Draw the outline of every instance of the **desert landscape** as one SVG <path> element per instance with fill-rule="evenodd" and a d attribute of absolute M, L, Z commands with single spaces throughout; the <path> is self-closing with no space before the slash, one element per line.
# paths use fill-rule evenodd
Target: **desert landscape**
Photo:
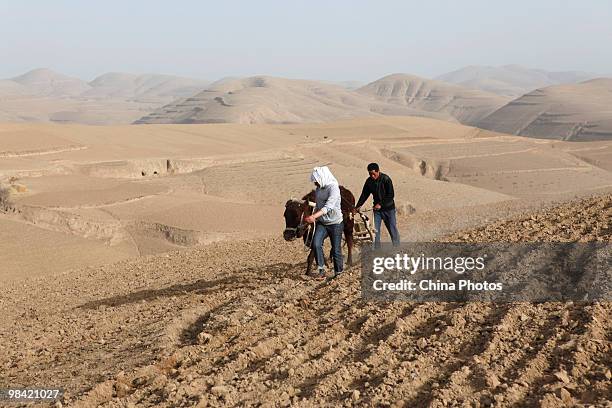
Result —
<path fill-rule="evenodd" d="M 570 85 L 558 85 L 536 90 L 516 99 L 483 119 L 478 123 L 479 127 L 506 133 L 543 138 L 560 138 L 564 140 L 608 140 L 612 134 L 612 124 L 610 120 L 610 107 L 612 81 L 608 78 L 600 78 Z"/>
<path fill-rule="evenodd" d="M 315 124 L 283 125 L 252 125 L 232 124 L 119 126 L 94 127 L 78 125 L 8 124 L 1 126 L 2 146 L 0 165 L 3 184 L 11 196 L 1 218 L 6 249 L 0 257 L 10 275 L 28 276 L 59 271 L 67 267 L 84 266 L 197 246 L 220 240 L 278 235 L 284 226 L 282 215 L 284 202 L 291 197 L 300 197 L 309 191 L 309 171 L 318 164 L 329 165 L 342 183 L 357 195 L 367 174 L 363 169 L 371 161 L 379 162 L 395 179 L 398 207 L 405 217 L 407 239 L 431 239 L 456 228 L 471 225 L 472 218 L 485 219 L 525 208 L 610 191 L 612 184 L 612 144 L 605 141 L 574 143 L 516 137 L 433 119 L 413 117 L 382 117 Z M 36 242 L 36 252 L 22 243 Z"/>
<path fill-rule="evenodd" d="M 0 220 L 0 407 L 173 407 L 612 408 L 612 60 L 610 53 L 612 7 L 604 2 L 418 2 L 115 2 L 24 2 L 4 3 L 5 18 L 0 30 Z M 434 286 L 448 267 L 403 269 L 385 266 L 397 240 L 382 226 L 383 251 L 373 251 L 373 237 L 342 189 L 343 227 L 317 225 L 317 234 L 355 227 L 356 246 L 346 234 L 341 249 L 345 267 L 305 274 L 315 233 L 304 225 L 310 218 L 313 168 L 319 184 L 331 183 L 325 167 L 358 199 L 366 180 L 381 200 L 385 223 L 396 217 L 403 250 L 422 260 L 445 247 L 465 268 L 451 278 L 480 280 L 475 285 L 504 285 L 504 293 L 454 293 L 427 289 L 427 293 L 373 292 L 373 279 L 403 279 L 390 286 L 428 277 Z M 19 390 L 58 390 L 54 398 L 11 398 Z M 370 197 L 360 210 L 372 221 L 378 208 Z M 473 251 L 486 266 L 476 272 L 466 266 Z M 383 271 L 371 271 L 373 255 L 384 264 Z M 331 258 L 330 238 L 321 250 Z"/>
<path fill-rule="evenodd" d="M 600 406 L 610 398 L 610 304 L 383 304 L 360 300 L 358 263 L 334 284 L 321 284 L 303 275 L 305 256 L 301 243 L 282 241 L 284 201 L 310 191 L 309 175 L 314 165 L 329 165 L 343 185 L 358 193 L 366 176 L 365 165 L 374 160 L 394 179 L 402 240 L 509 240 L 609 240 L 612 205 L 612 141 L 573 142 L 512 136 L 432 118 L 378 116 L 322 123 L 278 124 L 192 124 L 100 126 L 8 123 L 1 126 L 2 149 L 0 162 L 3 186 L 11 194 L 1 203 L 2 281 L 2 382 L 12 384 L 60 384 L 67 389 L 62 403 L 71 406 L 126 406 L 363 405 L 444 406 L 457 403 L 475 406 L 556 406 L 578 402 Z"/>
<path fill-rule="evenodd" d="M 190 95 L 206 87 L 209 81 L 158 74 L 147 74 L 139 75 L 116 72 L 101 74 L 89 82 L 81 79 L 62 74 L 46 68 L 38 68 L 13 78 L 0 79 L 0 122 L 27 122 L 78 123 L 96 125 L 102 125 L 130 123 L 159 106 Z"/>
<path fill-rule="evenodd" d="M 577 83 L 599 77 L 595 74 L 581 71 L 549 71 L 538 69 L 532 69 L 514 64 L 501 66 L 481 66 L 473 65 L 440 75 L 434 79 L 500 95 L 516 98 L 537 89 L 555 85 Z"/>

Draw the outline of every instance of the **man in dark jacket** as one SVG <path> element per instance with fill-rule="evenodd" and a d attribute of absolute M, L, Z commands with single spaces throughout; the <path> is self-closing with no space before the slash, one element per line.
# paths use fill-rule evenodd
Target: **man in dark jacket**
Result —
<path fill-rule="evenodd" d="M 394 246 L 398 246 L 400 242 L 399 233 L 396 224 L 396 212 L 394 200 L 394 192 L 392 180 L 389 176 L 380 172 L 378 163 L 370 163 L 367 167 L 369 176 L 364 184 L 361 195 L 356 205 L 357 211 L 362 206 L 371 194 L 373 197 L 373 204 L 374 222 L 376 231 L 374 244 L 375 248 L 380 248 L 380 235 L 381 221 L 383 221 L 388 231 Z"/>

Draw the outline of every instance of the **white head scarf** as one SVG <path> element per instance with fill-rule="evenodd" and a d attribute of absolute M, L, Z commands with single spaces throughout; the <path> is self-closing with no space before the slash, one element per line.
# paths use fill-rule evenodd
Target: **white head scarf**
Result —
<path fill-rule="evenodd" d="M 316 167 L 314 168 L 310 178 L 311 182 L 317 182 L 320 186 L 322 188 L 332 184 L 338 184 L 338 182 L 331 172 L 327 166 L 323 166 L 321 167 Z"/>

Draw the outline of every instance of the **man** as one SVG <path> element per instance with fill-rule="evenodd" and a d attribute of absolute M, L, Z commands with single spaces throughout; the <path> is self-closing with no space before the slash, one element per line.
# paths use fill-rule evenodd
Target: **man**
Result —
<path fill-rule="evenodd" d="M 315 167 L 311 175 L 311 180 L 316 186 L 315 194 L 316 200 L 316 212 L 310 216 L 303 218 L 306 223 L 316 223 L 315 231 L 312 243 L 315 253 L 316 260 L 318 267 L 318 279 L 325 279 L 325 261 L 323 251 L 323 241 L 328 236 L 330 237 L 332 248 L 334 269 L 336 278 L 343 270 L 343 260 L 341 248 L 341 240 L 343 229 L 343 218 L 341 208 L 341 196 L 338 182 L 337 181 L 327 166 Z"/>
<path fill-rule="evenodd" d="M 356 205 L 357 212 L 371 194 L 373 197 L 373 204 L 374 222 L 376 230 L 374 248 L 380 248 L 380 244 L 381 221 L 383 221 L 388 231 L 394 246 L 398 246 L 400 243 L 399 233 L 396 224 L 396 213 L 394 199 L 394 192 L 392 180 L 389 176 L 380 172 L 378 163 L 370 163 L 367 167 L 369 176 L 364 184 L 361 195 Z"/>

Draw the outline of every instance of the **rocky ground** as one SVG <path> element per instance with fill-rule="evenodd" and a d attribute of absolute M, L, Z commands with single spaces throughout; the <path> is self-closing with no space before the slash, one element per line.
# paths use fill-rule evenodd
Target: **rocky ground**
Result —
<path fill-rule="evenodd" d="M 303 277 L 305 255 L 298 244 L 271 239 L 255 242 L 228 242 L 212 244 L 202 249 L 122 262 L 8 285 L 0 301 L 0 383 L 15 386 L 64 386 L 67 391 L 61 404 L 71 406 L 304 406 L 507 407 L 612 406 L 612 305 L 608 303 L 437 303 L 367 302 L 360 297 L 359 265 L 327 284 Z M 591 240 L 611 241 L 611 194 L 553 208 L 457 234 L 452 240 L 478 241 Z"/>
<path fill-rule="evenodd" d="M 453 240 L 472 242 L 494 241 L 517 242 L 521 241 L 548 242 L 562 241 L 567 242 L 590 242 L 594 241 L 605 242 L 612 241 L 612 195 L 590 197 L 577 203 L 570 203 L 513 219 L 495 222 L 480 228 L 454 235 Z"/>

